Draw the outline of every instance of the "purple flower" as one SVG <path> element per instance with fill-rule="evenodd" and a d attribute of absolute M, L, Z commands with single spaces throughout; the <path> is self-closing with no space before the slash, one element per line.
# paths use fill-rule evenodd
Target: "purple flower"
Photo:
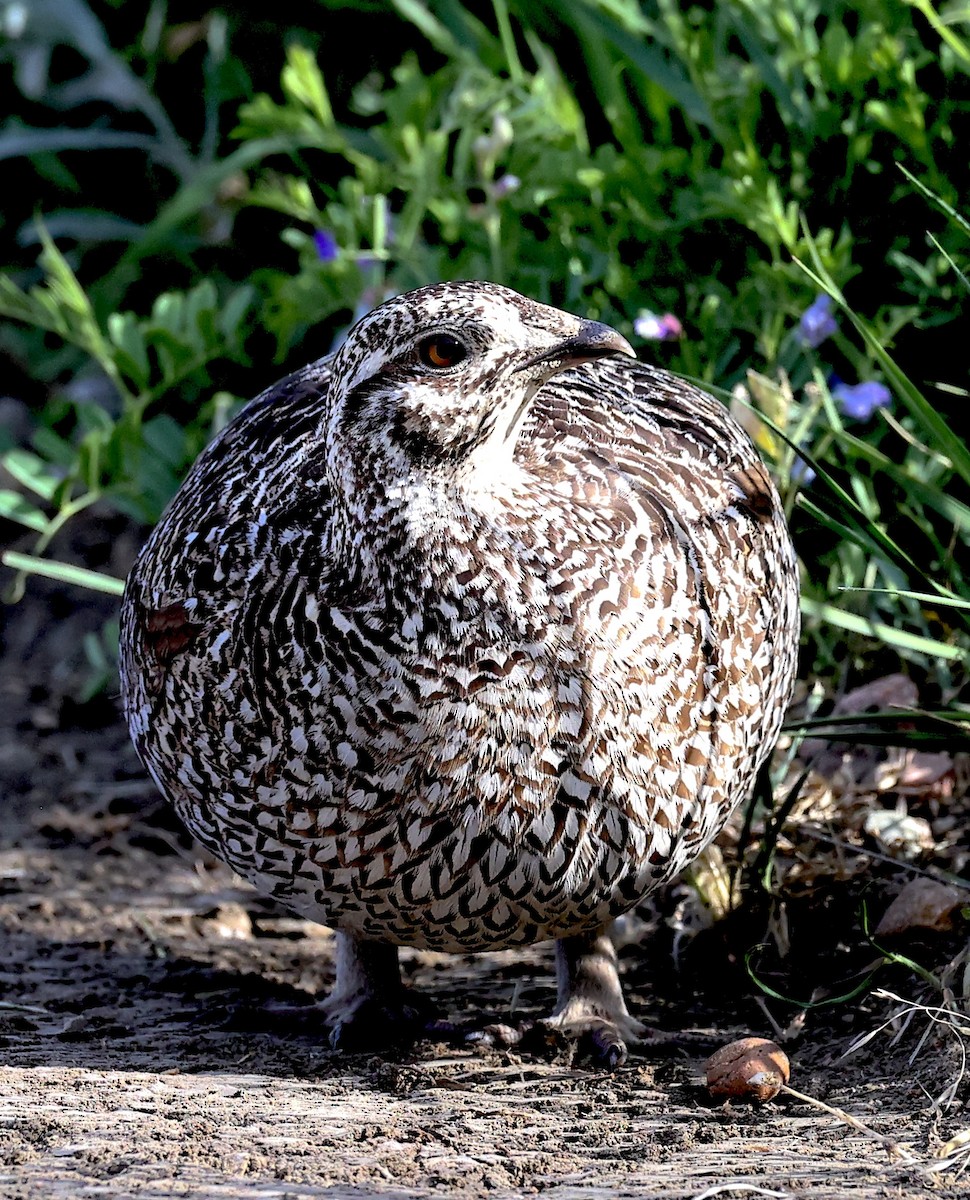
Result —
<path fill-rule="evenodd" d="M 494 198 L 498 200 L 502 199 L 516 191 L 520 188 L 521 184 L 520 178 L 510 173 L 505 173 L 493 184 L 492 193 Z"/>
<path fill-rule="evenodd" d="M 810 485 L 816 477 L 816 472 L 800 454 L 793 462 L 790 472 L 790 478 L 791 482 L 802 487 L 806 487 Z"/>
<path fill-rule="evenodd" d="M 677 317 L 669 313 L 658 315 L 645 310 L 634 320 L 633 326 L 634 331 L 638 336 L 646 340 L 667 341 L 679 339 L 683 334 L 683 328 Z"/>
<path fill-rule="evenodd" d="M 865 421 L 870 419 L 878 408 L 885 407 L 891 403 L 891 393 L 885 385 L 876 381 L 864 381 L 854 386 L 839 382 L 832 389 L 832 396 L 845 416 L 858 421 Z"/>
<path fill-rule="evenodd" d="M 799 322 L 799 339 L 805 347 L 816 348 L 837 330 L 837 323 L 831 314 L 832 300 L 829 295 L 819 295 L 816 299 L 802 315 Z"/>
<path fill-rule="evenodd" d="M 338 257 L 339 247 L 335 237 L 332 233 L 326 230 L 318 230 L 314 232 L 313 239 L 319 259 L 323 262 L 332 262 Z"/>

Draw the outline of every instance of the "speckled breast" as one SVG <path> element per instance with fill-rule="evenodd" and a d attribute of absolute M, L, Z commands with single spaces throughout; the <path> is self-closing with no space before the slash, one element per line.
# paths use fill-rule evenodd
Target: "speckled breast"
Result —
<path fill-rule="evenodd" d="M 569 672 L 563 647 L 528 654 L 492 646 L 474 650 L 467 670 L 430 656 L 421 672 L 386 669 L 355 680 L 354 701 L 331 697 L 318 707 L 303 702 L 287 723 L 279 718 L 287 693 L 254 677 L 245 652 L 226 664 L 221 683 L 201 685 L 191 657 L 182 656 L 166 680 L 151 734 L 139 746 L 156 780 L 199 840 L 259 888 L 315 920 L 383 940 L 447 950 L 501 948 L 598 926 L 629 907 L 696 851 L 712 832 L 713 808 L 692 786 L 690 802 L 649 796 L 645 786 L 658 774 L 653 753 L 638 760 L 630 730 L 643 721 L 642 710 L 621 705 L 612 688 L 594 697 L 587 671 Z M 583 714 L 608 705 L 614 718 L 609 728 L 585 729 Z M 213 653 L 202 643 L 195 650 L 205 664 Z M 317 670 L 309 687 L 315 691 L 325 677 Z M 580 755 L 576 736 L 589 744 Z M 336 611 L 325 618 L 342 625 Z"/>

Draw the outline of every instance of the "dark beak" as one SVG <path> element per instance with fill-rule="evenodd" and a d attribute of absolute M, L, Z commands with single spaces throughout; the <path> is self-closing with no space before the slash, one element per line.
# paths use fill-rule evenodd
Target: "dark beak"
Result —
<path fill-rule="evenodd" d="M 626 339 L 610 327 L 600 322 L 586 321 L 575 335 L 531 359 L 515 370 L 519 372 L 547 363 L 555 370 L 563 369 L 607 356 L 624 355 L 636 358 L 635 352 Z"/>

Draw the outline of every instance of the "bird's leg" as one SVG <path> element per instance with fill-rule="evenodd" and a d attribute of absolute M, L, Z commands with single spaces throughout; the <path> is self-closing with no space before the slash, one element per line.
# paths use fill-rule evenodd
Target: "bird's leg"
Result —
<path fill-rule="evenodd" d="M 379 998 L 394 996 L 403 990 L 398 959 L 398 946 L 391 944 L 364 941 L 345 931 L 336 931 L 335 983 L 327 1003 L 336 1015 L 349 1015 L 363 1003 Z"/>
<path fill-rule="evenodd" d="M 333 989 L 322 1007 L 331 1030 L 330 1043 L 336 1049 L 369 1049 L 413 1040 L 433 1015 L 432 1002 L 404 987 L 400 975 L 397 945 L 361 940 L 350 932 L 338 931 L 336 935 L 336 979 Z"/>
<path fill-rule="evenodd" d="M 627 1041 L 634 1041 L 645 1032 L 642 1024 L 630 1016 L 625 1005 L 618 973 L 616 952 L 605 928 L 561 939 L 556 942 L 557 1004 L 554 1014 L 543 1023 L 580 1044 L 580 1049 L 602 1065 L 609 1067 L 620 1065 L 627 1057 Z"/>

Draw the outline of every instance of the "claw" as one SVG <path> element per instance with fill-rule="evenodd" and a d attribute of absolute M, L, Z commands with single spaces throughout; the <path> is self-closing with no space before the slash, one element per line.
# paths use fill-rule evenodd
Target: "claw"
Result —
<path fill-rule="evenodd" d="M 576 1056 L 600 1068 L 612 1070 L 622 1065 L 628 1057 L 627 1042 L 637 1041 L 645 1032 L 644 1026 L 629 1015 L 624 1002 L 618 973 L 616 953 L 612 943 L 603 931 L 561 939 L 557 944 L 557 972 L 559 995 L 556 1012 L 543 1023 L 574 1044 Z"/>
<path fill-rule="evenodd" d="M 613 1070 L 625 1063 L 628 1056 L 627 1047 L 618 1029 L 611 1024 L 604 1023 L 601 1027 L 587 1030 L 580 1038 L 578 1044 L 578 1055 L 608 1070 Z"/>
<path fill-rule="evenodd" d="M 435 1022 L 439 1012 L 431 1000 L 403 986 L 400 977 L 396 946 L 363 941 L 351 934 L 341 931 L 337 935 L 336 983 L 331 994 L 319 1007 L 330 1030 L 330 1046 L 336 1050 L 356 1052 L 409 1045 L 420 1038 L 427 1027 Z"/>
<path fill-rule="evenodd" d="M 433 1022 L 436 1015 L 432 1001 L 403 989 L 393 1000 L 366 997 L 351 1005 L 341 1005 L 340 1011 L 328 1014 L 330 1029 L 329 1041 L 332 1049 L 350 1053 L 356 1053 L 385 1048 L 409 1046 L 419 1039 Z"/>
<path fill-rule="evenodd" d="M 499 1022 L 490 1024 L 482 1028 L 472 1030 L 466 1033 L 464 1039 L 468 1043 L 502 1049 L 507 1049 L 517 1045 L 521 1042 L 524 1035 L 532 1027 L 532 1022 L 524 1021 L 518 1027 Z"/>

